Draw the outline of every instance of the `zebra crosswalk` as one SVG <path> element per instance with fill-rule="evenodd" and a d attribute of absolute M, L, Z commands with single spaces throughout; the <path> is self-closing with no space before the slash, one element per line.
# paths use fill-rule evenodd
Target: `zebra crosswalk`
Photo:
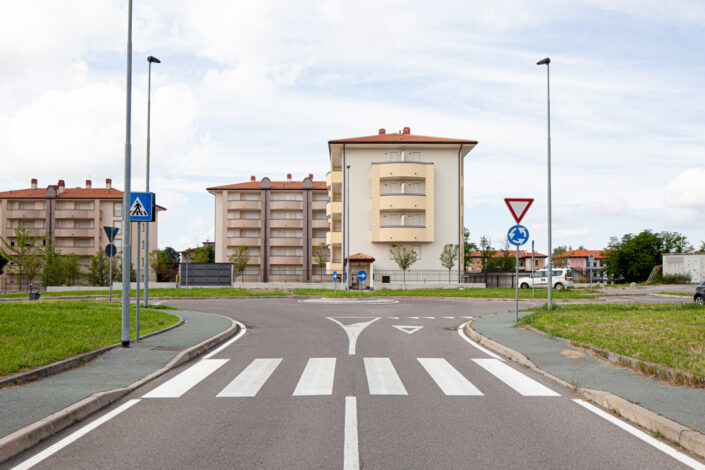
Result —
<path fill-rule="evenodd" d="M 284 358 L 256 358 L 215 396 L 222 398 L 233 398 L 256 397 L 262 388 L 275 373 L 282 362 Z M 417 358 L 417 362 L 445 396 L 474 396 L 481 397 L 486 394 L 444 358 Z M 480 373 L 487 373 L 494 378 L 522 396 L 531 397 L 555 397 L 561 395 L 498 359 L 471 359 L 479 368 Z M 178 398 L 196 386 L 227 363 L 229 359 L 204 359 L 145 394 L 142 398 Z M 337 362 L 335 358 L 309 358 L 291 395 L 296 397 L 307 396 L 324 396 L 333 394 Z M 364 357 L 363 363 L 370 395 L 380 395 L 403 396 L 409 394 L 391 359 L 387 357 Z"/>

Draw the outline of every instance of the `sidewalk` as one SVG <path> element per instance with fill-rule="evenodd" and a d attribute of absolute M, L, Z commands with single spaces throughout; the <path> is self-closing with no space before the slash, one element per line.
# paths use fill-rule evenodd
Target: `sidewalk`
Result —
<path fill-rule="evenodd" d="M 13 387 L 0 389 L 0 463 L 4 453 L 2 448 L 9 435 L 51 415 L 102 392 L 128 387 L 143 378 L 160 370 L 181 353 L 188 352 L 181 358 L 185 361 L 204 352 L 235 334 L 235 324 L 224 316 L 180 310 L 173 312 L 185 320 L 184 324 L 178 327 L 131 344 L 129 348 L 118 347 L 108 351 L 96 359 L 83 366 L 68 370 L 46 378 Z M 110 396 L 108 400 L 101 400 L 89 407 L 94 411 L 119 397 Z M 207 345 L 200 344 L 213 338 Z M 55 428 L 50 434 L 59 430 Z"/>
<path fill-rule="evenodd" d="M 705 433 L 705 389 L 688 388 L 670 385 L 664 382 L 646 377 L 595 358 L 556 339 L 531 332 L 514 326 L 514 312 L 506 314 L 490 315 L 479 318 L 473 322 L 472 327 L 482 335 L 523 354 L 539 368 L 564 380 L 579 388 L 607 391 L 699 432 Z M 565 349 L 581 353 L 580 357 L 572 358 L 565 355 Z M 579 354 L 568 354 L 574 357 Z"/>

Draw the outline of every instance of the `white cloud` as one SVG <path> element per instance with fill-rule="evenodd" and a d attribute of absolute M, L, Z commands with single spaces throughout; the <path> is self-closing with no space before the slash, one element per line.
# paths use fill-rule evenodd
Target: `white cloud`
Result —
<path fill-rule="evenodd" d="M 665 199 L 670 206 L 674 206 L 697 207 L 702 208 L 705 204 L 705 168 L 691 168 L 681 173 L 666 186 L 665 195 Z"/>

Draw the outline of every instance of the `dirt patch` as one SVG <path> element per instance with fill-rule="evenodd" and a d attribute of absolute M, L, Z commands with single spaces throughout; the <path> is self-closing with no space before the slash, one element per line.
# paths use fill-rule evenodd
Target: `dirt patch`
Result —
<path fill-rule="evenodd" d="M 584 357 L 585 355 L 584 353 L 576 350 L 564 349 L 559 353 L 567 358 L 576 359 Z"/>

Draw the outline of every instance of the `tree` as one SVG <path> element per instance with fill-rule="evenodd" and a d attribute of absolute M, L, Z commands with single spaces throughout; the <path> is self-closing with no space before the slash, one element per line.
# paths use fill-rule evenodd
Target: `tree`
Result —
<path fill-rule="evenodd" d="M 56 251 L 53 238 L 49 236 L 44 237 L 45 243 L 44 247 L 41 250 L 43 267 L 41 276 L 42 282 L 45 287 L 50 285 L 55 286 L 63 285 L 66 281 L 63 262 L 61 255 Z"/>
<path fill-rule="evenodd" d="M 319 269 L 322 283 L 323 279 L 323 269 L 329 260 L 329 249 L 325 243 L 320 243 L 319 245 L 313 246 L 313 262 Z"/>
<path fill-rule="evenodd" d="M 572 247 L 565 245 L 561 245 L 554 248 L 553 252 L 553 256 L 552 263 L 553 267 L 568 267 L 568 259 L 562 257 L 556 258 L 557 255 L 561 255 L 567 253 L 568 251 L 572 251 Z"/>
<path fill-rule="evenodd" d="M 411 248 L 404 247 L 396 244 L 392 244 L 394 259 L 398 266 L 402 269 L 403 273 L 403 283 L 405 283 L 405 273 L 410 267 L 414 263 L 418 260 L 418 256 L 416 252 Z"/>
<path fill-rule="evenodd" d="M 620 239 L 611 236 L 607 249 L 609 252 L 605 259 L 605 271 L 612 280 L 622 280 L 628 282 L 640 282 L 647 279 L 654 266 L 662 264 L 662 252 L 682 252 L 692 247 L 688 242 L 686 237 L 676 232 L 664 232 L 656 233 L 647 229 L 636 235 L 630 233 L 626 234 Z"/>
<path fill-rule="evenodd" d="M 488 265 L 488 261 L 491 259 L 495 252 L 492 246 L 490 237 L 481 236 L 479 250 L 481 254 L 481 271 L 487 272 Z"/>
<path fill-rule="evenodd" d="M 166 282 L 175 280 L 177 268 L 178 268 L 178 255 L 172 248 L 168 247 L 164 250 L 160 250 L 156 249 L 151 251 L 149 257 L 150 266 L 155 273 L 156 278 L 158 282 Z"/>
<path fill-rule="evenodd" d="M 244 273 L 250 258 L 248 246 L 240 246 L 235 249 L 234 253 L 230 256 L 230 260 L 233 265 L 233 275 L 235 278 L 240 275 L 242 276 L 242 280 L 244 283 Z"/>
<path fill-rule="evenodd" d="M 0 252 L 10 263 L 7 272 L 15 275 L 18 280 L 20 291 L 24 280 L 27 286 L 29 288 L 33 280 L 40 274 L 42 267 L 40 250 L 36 245 L 36 239 L 25 227 L 18 227 L 14 229 L 14 241 L 9 242 L 0 236 L 3 247 L 0 247 Z"/>
<path fill-rule="evenodd" d="M 77 254 L 67 254 L 62 257 L 62 261 L 64 273 L 66 277 L 66 281 L 67 285 L 76 285 L 81 279 L 84 275 L 83 269 L 79 263 Z"/>
<path fill-rule="evenodd" d="M 166 247 L 163 251 L 164 255 L 170 260 L 171 260 L 172 264 L 178 264 L 180 258 L 178 253 L 171 247 Z"/>
<path fill-rule="evenodd" d="M 705 241 L 701 241 L 698 250 L 698 252 L 705 252 Z M 2 273 L 2 262 L 0 259 L 0 273 Z"/>
<path fill-rule="evenodd" d="M 8 263 L 8 259 L 1 253 L 0 254 L 0 273 L 1 275 L 4 271 L 4 266 Z"/>
<path fill-rule="evenodd" d="M 115 271 L 113 278 L 114 280 L 116 279 L 121 282 L 122 280 L 122 261 L 121 251 L 113 258 L 113 264 Z M 136 272 L 134 268 L 134 265 L 131 261 L 130 270 L 130 282 L 136 282 Z"/>
<path fill-rule="evenodd" d="M 451 271 L 454 266 L 459 254 L 459 249 L 458 245 L 450 244 L 446 244 L 443 249 L 441 253 L 440 258 L 441 263 L 449 272 L 449 283 L 451 280 Z"/>
<path fill-rule="evenodd" d="M 96 286 L 108 286 L 110 282 L 110 260 L 104 251 L 100 250 L 91 257 L 88 275 L 88 280 L 91 285 Z M 113 279 L 115 279 L 116 275 L 113 275 Z M 115 266 L 113 266 L 114 270 L 115 272 Z"/>
<path fill-rule="evenodd" d="M 195 263 L 215 263 L 215 251 L 213 247 L 209 246 L 202 246 L 192 251 L 190 258 L 190 262 Z"/>
<path fill-rule="evenodd" d="M 463 232 L 464 240 L 464 255 L 463 259 L 464 267 L 463 265 L 464 271 L 468 271 L 468 266 L 472 261 L 470 254 L 475 251 L 478 251 L 478 246 L 474 243 L 469 240 L 470 232 L 468 228 L 464 228 Z"/>

